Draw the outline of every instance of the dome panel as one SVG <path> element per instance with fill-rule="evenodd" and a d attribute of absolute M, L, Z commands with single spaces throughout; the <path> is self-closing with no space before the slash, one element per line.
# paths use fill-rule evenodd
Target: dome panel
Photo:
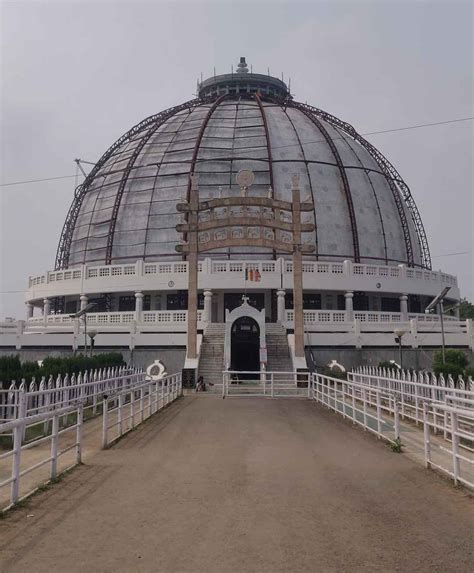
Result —
<path fill-rule="evenodd" d="M 241 194 L 234 178 L 240 169 L 254 170 L 255 181 L 248 193 L 257 196 L 267 196 L 271 184 L 275 197 L 291 201 L 291 176 L 299 173 L 302 199 L 313 198 L 315 210 L 302 214 L 302 221 L 315 223 L 316 229 L 305 238 L 317 247 L 311 258 L 340 261 L 344 259 L 394 264 L 423 265 L 430 253 L 420 249 L 422 225 L 408 191 L 393 174 L 393 168 L 348 125 L 325 113 L 290 99 L 280 100 L 261 94 L 216 94 L 207 101 L 194 101 L 146 120 L 122 139 L 106 153 L 78 192 L 66 222 L 58 253 L 58 267 L 65 267 L 90 262 L 102 263 L 127 262 L 134 259 L 156 260 L 179 256 L 174 248 L 183 239 L 174 227 L 185 218 L 176 210 L 176 204 L 186 200 L 191 172 L 199 173 L 199 189 L 202 198 Z M 257 247 L 215 250 L 205 256 L 220 256 L 269 258 L 275 255 L 271 250 Z"/>

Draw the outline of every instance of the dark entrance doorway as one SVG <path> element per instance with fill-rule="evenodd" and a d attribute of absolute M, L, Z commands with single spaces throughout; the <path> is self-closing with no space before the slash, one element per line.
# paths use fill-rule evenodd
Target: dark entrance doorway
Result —
<path fill-rule="evenodd" d="M 239 371 L 257 371 L 261 368 L 259 362 L 260 358 L 259 354 L 260 348 L 260 330 L 256 321 L 249 317 L 242 317 L 233 322 L 231 333 L 231 369 Z"/>

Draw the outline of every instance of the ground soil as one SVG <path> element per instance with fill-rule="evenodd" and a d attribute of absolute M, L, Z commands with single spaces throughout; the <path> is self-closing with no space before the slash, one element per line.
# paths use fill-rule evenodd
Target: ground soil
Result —
<path fill-rule="evenodd" d="M 375 571 L 469 572 L 473 570 L 474 505 L 470 495 L 402 454 L 395 454 L 380 441 L 310 401 L 290 399 L 232 398 L 192 395 L 179 400 L 149 420 L 109 450 L 98 452 L 56 485 L 32 499 L 0 522 L 0 572 L 217 572 L 332 572 Z"/>

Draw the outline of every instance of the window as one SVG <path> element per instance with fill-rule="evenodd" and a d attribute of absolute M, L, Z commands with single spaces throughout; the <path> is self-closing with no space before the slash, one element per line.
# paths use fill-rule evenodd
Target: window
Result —
<path fill-rule="evenodd" d="M 119 311 L 123 312 L 130 311 L 135 311 L 135 296 L 133 295 L 126 295 L 124 296 L 120 296 L 119 299 Z"/>
<path fill-rule="evenodd" d="M 317 310 L 321 309 L 321 295 L 319 294 L 307 293 L 303 295 L 303 307 L 304 309 L 313 310 Z"/>

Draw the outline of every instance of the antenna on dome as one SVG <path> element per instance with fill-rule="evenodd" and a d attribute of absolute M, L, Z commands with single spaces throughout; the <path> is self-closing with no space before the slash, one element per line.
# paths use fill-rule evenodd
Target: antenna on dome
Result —
<path fill-rule="evenodd" d="M 268 72 L 268 76 L 270 76 L 270 68 L 269 67 L 267 68 Z"/>

